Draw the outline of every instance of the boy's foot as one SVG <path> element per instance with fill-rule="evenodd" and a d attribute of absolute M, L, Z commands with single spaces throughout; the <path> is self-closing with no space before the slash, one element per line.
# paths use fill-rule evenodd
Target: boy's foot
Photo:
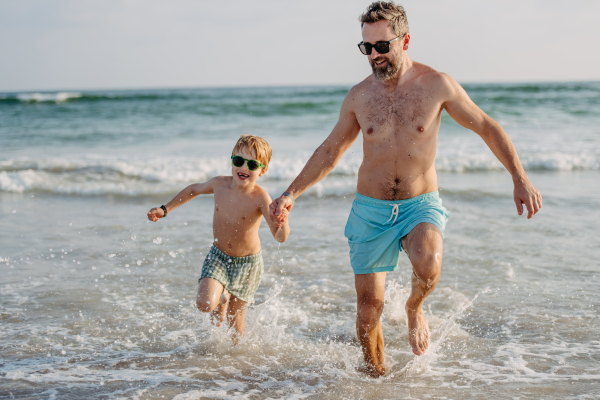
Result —
<path fill-rule="evenodd" d="M 215 326 L 220 327 L 225 320 L 230 296 L 228 292 L 224 290 L 220 297 L 220 301 L 216 308 L 212 311 L 210 315 L 211 317 L 211 321 Z"/>

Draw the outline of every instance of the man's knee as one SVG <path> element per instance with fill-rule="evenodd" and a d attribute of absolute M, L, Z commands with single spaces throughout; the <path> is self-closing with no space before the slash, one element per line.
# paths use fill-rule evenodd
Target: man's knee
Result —
<path fill-rule="evenodd" d="M 440 277 L 442 261 L 442 252 L 428 251 L 419 253 L 418 253 L 410 259 L 413 267 L 413 271 L 418 279 L 425 281 L 437 281 Z"/>
<path fill-rule="evenodd" d="M 407 251 L 415 274 L 417 278 L 425 281 L 438 279 L 441 271 L 443 248 L 441 230 L 435 225 L 428 223 L 423 223 L 416 226 L 403 241 L 403 245 Z"/>

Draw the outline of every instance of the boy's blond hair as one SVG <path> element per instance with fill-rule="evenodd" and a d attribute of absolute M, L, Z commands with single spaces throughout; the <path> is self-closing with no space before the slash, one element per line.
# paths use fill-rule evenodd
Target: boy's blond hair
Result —
<path fill-rule="evenodd" d="M 245 146 L 251 154 L 255 154 L 257 161 L 261 162 L 264 166 L 263 173 L 267 171 L 269 162 L 270 162 L 272 154 L 272 148 L 264 138 L 252 135 L 243 134 L 238 140 L 232 151 L 232 156 L 243 149 Z"/>

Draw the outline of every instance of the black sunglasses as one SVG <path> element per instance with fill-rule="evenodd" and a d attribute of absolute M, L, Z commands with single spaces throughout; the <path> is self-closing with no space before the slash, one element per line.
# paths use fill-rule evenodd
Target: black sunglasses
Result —
<path fill-rule="evenodd" d="M 389 41 L 380 41 L 374 44 L 362 42 L 359 43 L 358 46 L 361 52 L 365 55 L 371 55 L 373 47 L 379 54 L 387 54 L 390 50 L 390 44 L 406 35 L 407 34 L 402 35 L 397 37 Z"/>
<path fill-rule="evenodd" d="M 255 160 L 244 159 L 243 157 L 239 156 L 232 156 L 231 159 L 232 160 L 232 164 L 236 167 L 241 167 L 245 164 L 243 163 L 246 162 L 247 168 L 251 171 L 255 171 L 260 167 L 264 168 L 265 166 L 261 163 L 259 161 Z"/>

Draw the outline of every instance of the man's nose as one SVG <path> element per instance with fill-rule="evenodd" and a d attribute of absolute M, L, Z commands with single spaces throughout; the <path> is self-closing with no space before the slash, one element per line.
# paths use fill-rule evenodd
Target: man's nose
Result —
<path fill-rule="evenodd" d="M 372 60 L 373 59 L 375 58 L 379 55 L 381 55 L 374 49 L 376 48 L 372 48 L 370 56 Z"/>

